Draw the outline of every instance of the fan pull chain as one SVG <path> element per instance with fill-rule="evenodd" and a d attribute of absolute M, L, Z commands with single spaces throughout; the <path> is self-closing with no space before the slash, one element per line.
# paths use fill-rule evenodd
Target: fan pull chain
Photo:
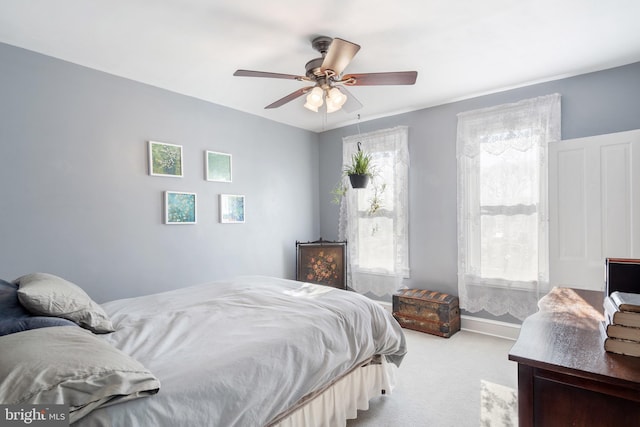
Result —
<path fill-rule="evenodd" d="M 361 135 L 360 126 L 360 115 L 358 112 L 357 117 L 357 121 L 358 137 L 362 136 Z M 361 143 L 359 140 L 357 143 L 357 147 L 358 151 L 361 151 Z"/>

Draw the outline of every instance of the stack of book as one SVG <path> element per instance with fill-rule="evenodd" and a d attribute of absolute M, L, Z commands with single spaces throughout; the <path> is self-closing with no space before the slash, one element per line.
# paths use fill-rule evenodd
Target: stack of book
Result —
<path fill-rule="evenodd" d="M 603 330 L 606 335 L 604 345 L 605 351 L 616 353 L 640 357 L 640 294 L 634 293 L 614 291 L 604 299 L 604 314 L 605 320 L 602 322 Z"/>

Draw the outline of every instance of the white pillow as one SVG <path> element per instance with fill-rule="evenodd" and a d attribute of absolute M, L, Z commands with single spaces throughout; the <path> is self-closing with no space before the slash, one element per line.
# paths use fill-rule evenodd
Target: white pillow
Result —
<path fill-rule="evenodd" d="M 113 325 L 104 310 L 88 296 L 88 294 L 75 284 L 54 275 L 45 273 L 34 273 L 20 277 L 14 281 L 18 286 L 18 299 L 24 308 L 34 315 L 60 317 L 70 320 L 85 328 L 97 333 L 108 333 L 114 331 Z"/>
<path fill-rule="evenodd" d="M 160 386 L 159 380 L 141 364 L 94 334 L 80 328 L 62 327 L 57 326 L 24 331 L 0 337 L 0 402 L 7 405 L 22 404 L 64 404 L 69 406 L 69 422 L 73 423 L 99 407 L 156 394 Z"/>

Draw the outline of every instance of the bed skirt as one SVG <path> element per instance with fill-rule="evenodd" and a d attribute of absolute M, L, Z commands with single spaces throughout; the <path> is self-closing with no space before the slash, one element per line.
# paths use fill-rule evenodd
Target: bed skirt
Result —
<path fill-rule="evenodd" d="M 384 393 L 390 394 L 395 385 L 397 365 L 386 362 L 383 357 L 374 362 L 358 367 L 320 391 L 304 398 L 300 403 L 285 414 L 281 414 L 269 427 L 297 427 L 301 426 L 324 427 L 345 427 L 347 419 L 356 419 L 357 411 L 369 409 L 369 400 Z"/>

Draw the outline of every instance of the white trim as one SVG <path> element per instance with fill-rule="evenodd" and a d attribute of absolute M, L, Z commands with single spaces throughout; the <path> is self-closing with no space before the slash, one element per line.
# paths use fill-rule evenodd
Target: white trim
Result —
<path fill-rule="evenodd" d="M 521 325 L 499 321 L 464 315 L 461 315 L 461 329 L 467 331 L 503 338 L 512 340 L 516 340 L 519 336 Z"/>

